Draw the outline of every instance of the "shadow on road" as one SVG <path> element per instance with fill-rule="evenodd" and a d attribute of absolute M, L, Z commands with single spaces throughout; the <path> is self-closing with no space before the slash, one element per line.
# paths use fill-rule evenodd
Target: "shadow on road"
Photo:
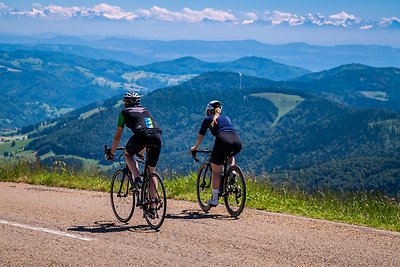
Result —
<path fill-rule="evenodd" d="M 84 232 L 95 233 L 111 233 L 128 231 L 143 232 L 158 232 L 147 225 L 141 225 L 133 226 L 129 225 L 126 223 L 116 223 L 118 224 L 111 222 L 94 222 L 94 225 L 84 226 L 74 226 L 67 229 L 70 231 Z"/>
<path fill-rule="evenodd" d="M 187 219 L 189 220 L 204 219 L 208 219 L 227 220 L 235 220 L 238 218 L 234 218 L 226 215 L 216 214 L 205 213 L 205 212 L 198 210 L 182 210 L 180 214 L 167 214 L 166 217 L 168 219 L 179 219 L 183 220 Z"/>

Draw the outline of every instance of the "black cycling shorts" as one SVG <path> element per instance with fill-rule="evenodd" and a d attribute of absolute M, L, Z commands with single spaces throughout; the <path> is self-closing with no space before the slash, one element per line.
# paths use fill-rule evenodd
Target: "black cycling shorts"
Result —
<path fill-rule="evenodd" d="M 225 160 L 228 156 L 234 156 L 240 152 L 242 148 L 242 142 L 240 138 L 236 132 L 222 132 L 220 133 L 219 133 L 215 140 L 215 141 L 212 152 L 210 162 L 217 165 L 223 165 L 223 164 Z"/>
<path fill-rule="evenodd" d="M 144 149 L 147 145 L 155 145 L 148 151 L 147 158 L 147 162 L 150 167 L 156 167 L 159 158 L 161 147 L 161 132 L 151 132 L 153 133 L 137 134 L 133 135 L 126 144 L 125 149 L 131 156 L 135 155 Z"/>

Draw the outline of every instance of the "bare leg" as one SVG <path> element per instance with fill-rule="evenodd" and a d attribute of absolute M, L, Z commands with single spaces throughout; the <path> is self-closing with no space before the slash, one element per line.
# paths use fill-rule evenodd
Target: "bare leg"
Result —
<path fill-rule="evenodd" d="M 150 197 L 153 199 L 157 197 L 158 182 L 156 178 L 153 176 L 152 175 L 149 186 L 150 192 Z M 148 166 L 149 168 L 149 175 L 155 172 L 156 167 Z M 152 208 L 156 206 L 156 204 L 155 203 L 151 203 L 151 206 Z"/>
<path fill-rule="evenodd" d="M 220 178 L 222 170 L 222 165 L 218 165 L 211 163 L 212 171 L 212 189 L 217 190 L 219 190 L 220 186 L 220 182 L 221 178 Z"/>
<path fill-rule="evenodd" d="M 133 156 L 132 156 L 125 150 L 124 154 L 126 162 L 131 172 L 132 172 L 133 178 L 137 177 L 141 174 L 139 174 L 138 165 L 136 161 Z"/>
<path fill-rule="evenodd" d="M 227 164 L 231 166 L 236 164 L 235 158 L 232 156 L 233 157 L 228 157 L 227 163 L 229 163 Z"/>

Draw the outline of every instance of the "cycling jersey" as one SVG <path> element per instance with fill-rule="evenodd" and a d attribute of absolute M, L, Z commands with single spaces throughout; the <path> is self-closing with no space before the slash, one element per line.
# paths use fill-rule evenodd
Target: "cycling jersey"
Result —
<path fill-rule="evenodd" d="M 212 135 L 216 137 L 215 141 L 211 155 L 210 162 L 218 165 L 222 165 L 225 159 L 229 156 L 233 156 L 237 154 L 241 151 L 242 147 L 242 142 L 235 129 L 234 129 L 230 120 L 227 116 L 223 115 L 219 115 L 213 127 L 211 126 L 214 116 L 209 116 L 204 119 L 199 132 L 200 135 L 205 135 L 209 128 L 212 134 Z"/>
<path fill-rule="evenodd" d="M 139 106 L 133 106 L 125 107 L 119 114 L 117 126 L 124 128 L 125 124 L 129 128 L 130 128 L 133 134 L 134 134 L 129 140 L 125 147 L 126 151 L 131 155 L 134 155 L 138 153 L 148 145 L 154 145 L 154 147 L 148 151 L 147 158 L 148 166 L 155 167 L 158 161 L 160 153 L 161 147 L 161 130 L 157 123 L 151 115 L 147 109 L 142 106 L 138 105 Z"/>
<path fill-rule="evenodd" d="M 219 115 L 216 122 L 212 128 L 211 124 L 213 120 L 214 116 L 209 116 L 204 119 L 199 132 L 200 135 L 205 135 L 207 130 L 209 128 L 213 136 L 217 136 L 220 132 L 236 132 L 232 125 L 231 121 L 230 120 L 227 116 L 223 115 Z"/>
<path fill-rule="evenodd" d="M 151 115 L 149 111 L 145 107 L 138 105 L 140 106 L 133 106 L 124 108 L 119 114 L 117 126 L 124 128 L 125 124 L 129 128 L 130 128 L 133 134 L 143 134 L 151 132 L 162 132 L 158 124 Z"/>

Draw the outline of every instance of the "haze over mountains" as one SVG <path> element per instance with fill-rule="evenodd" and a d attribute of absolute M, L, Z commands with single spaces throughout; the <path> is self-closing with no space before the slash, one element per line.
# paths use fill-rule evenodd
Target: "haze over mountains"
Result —
<path fill-rule="evenodd" d="M 72 53 L 90 56 L 99 59 L 114 59 L 132 65 L 143 65 L 159 61 L 172 60 L 182 57 L 191 56 L 207 62 L 214 62 L 233 61 L 242 57 L 255 56 L 267 58 L 283 64 L 300 67 L 313 71 L 319 71 L 336 67 L 343 64 L 359 63 L 376 67 L 400 67 L 400 48 L 378 45 L 346 45 L 324 46 L 312 45 L 304 43 L 293 43 L 278 45 L 265 44 L 254 40 L 226 41 L 211 41 L 189 40 L 164 41 L 136 39 L 125 37 L 102 37 L 84 36 L 80 37 L 68 36 L 60 36 L 56 34 L 51 34 L 36 36 L 4 35 L 0 36 L 0 44 L 18 44 L 20 49 L 48 50 Z M 99 49 L 89 52 L 87 47 Z M 0 45 L 1 50 L 6 48 Z"/>

